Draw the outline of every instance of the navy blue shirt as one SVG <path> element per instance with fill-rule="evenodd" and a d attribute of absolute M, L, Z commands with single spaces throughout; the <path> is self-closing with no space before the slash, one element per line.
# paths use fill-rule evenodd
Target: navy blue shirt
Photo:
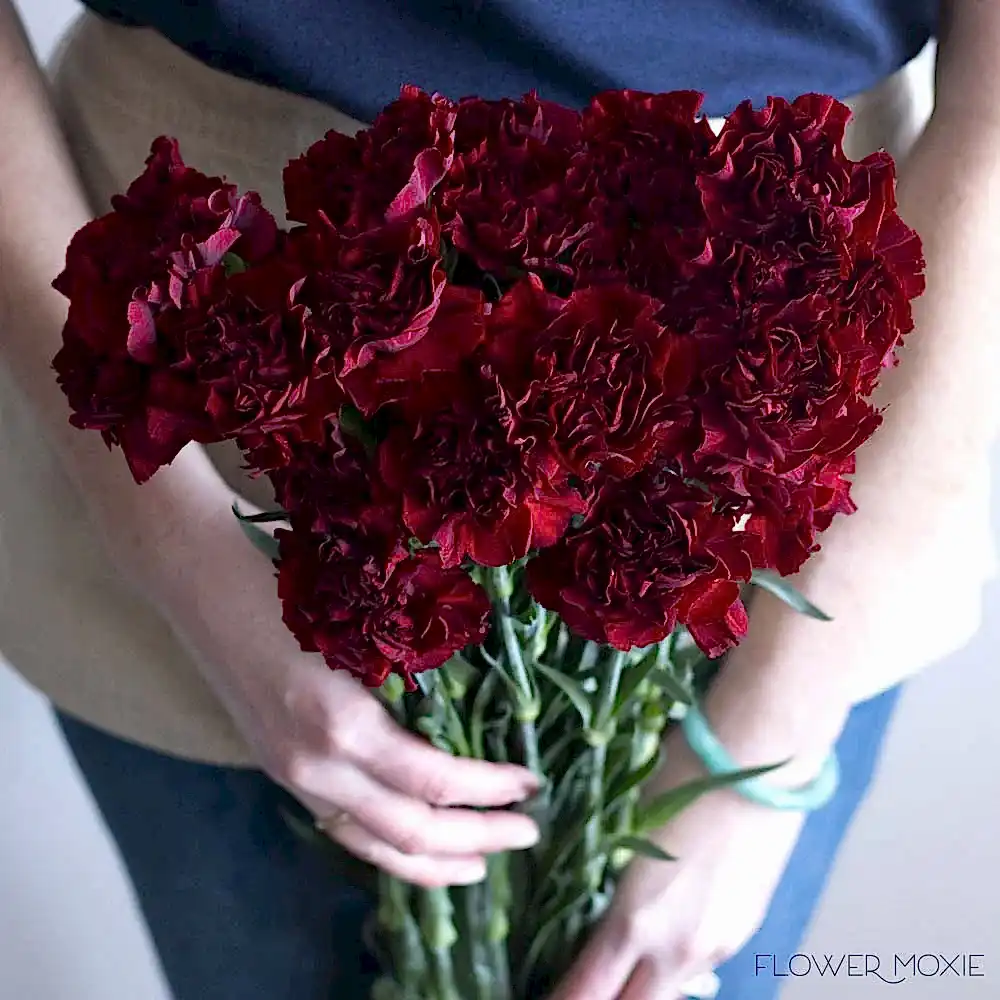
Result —
<path fill-rule="evenodd" d="M 84 0 L 95 11 L 128 23 L 151 26 L 198 58 L 225 71 L 324 100 L 366 122 L 408 82 L 456 98 L 474 93 L 486 97 L 518 96 L 534 87 L 544 98 L 580 107 L 597 91 L 614 87 L 645 90 L 698 89 L 707 93 L 706 113 L 721 116 L 747 97 L 760 104 L 768 95 L 792 97 L 809 90 L 846 98 L 873 85 L 916 55 L 933 33 L 939 0 L 405 0 Z"/>

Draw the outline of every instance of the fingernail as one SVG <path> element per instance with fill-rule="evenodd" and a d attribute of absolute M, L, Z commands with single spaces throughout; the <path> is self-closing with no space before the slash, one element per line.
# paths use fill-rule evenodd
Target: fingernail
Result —
<path fill-rule="evenodd" d="M 486 878 L 487 872 L 485 861 L 477 861 L 458 867 L 455 873 L 455 880 L 456 884 L 474 884 L 482 881 Z"/>
<path fill-rule="evenodd" d="M 540 838 L 540 832 L 538 828 L 535 824 L 521 826 L 519 825 L 513 838 L 511 846 L 515 849 L 529 848 L 537 844 Z"/>
<path fill-rule="evenodd" d="M 537 793 L 541 790 L 543 784 L 541 779 L 537 776 L 530 772 L 525 772 L 522 776 L 520 781 L 522 798 L 528 798 Z"/>

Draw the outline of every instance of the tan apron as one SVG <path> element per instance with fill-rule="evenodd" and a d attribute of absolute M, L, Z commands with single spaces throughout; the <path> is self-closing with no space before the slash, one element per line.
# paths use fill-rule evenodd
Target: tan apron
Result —
<path fill-rule="evenodd" d="M 23 676 L 62 709 L 122 737 L 180 757 L 230 765 L 253 765 L 251 753 L 161 616 L 117 577 L 88 525 L 83 506 L 8 375 L 0 367 L 0 652 Z M 152 138 L 162 133 L 178 137 L 185 160 L 207 173 L 224 175 L 240 186 L 259 190 L 267 206 L 282 206 L 281 174 L 284 164 L 331 128 L 354 133 L 360 125 L 328 105 L 224 74 L 205 66 L 152 31 L 118 26 L 86 13 L 73 24 L 55 54 L 50 69 L 54 100 L 96 214 L 107 210 L 109 199 L 140 172 Z M 848 135 L 848 152 L 855 158 L 880 147 L 902 157 L 924 125 L 918 89 L 930 87 L 930 59 L 922 59 L 850 103 L 856 114 Z M 252 494 L 231 452 L 213 453 L 224 475 L 236 489 Z"/>

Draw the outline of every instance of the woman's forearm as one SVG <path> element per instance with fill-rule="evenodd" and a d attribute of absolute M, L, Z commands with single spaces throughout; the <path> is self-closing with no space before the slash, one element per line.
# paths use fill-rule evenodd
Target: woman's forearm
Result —
<path fill-rule="evenodd" d="M 48 97 L 47 89 L 10 0 L 0 0 L 0 133 L 6 137 L 0 152 L 0 362 L 11 371 L 93 514 L 96 530 L 107 536 L 113 554 L 129 573 L 156 562 L 157 554 L 166 550 L 180 523 L 210 502 L 218 504 L 222 484 L 202 449 L 190 447 L 140 491 L 132 481 L 121 455 L 110 453 L 96 433 L 82 433 L 68 424 L 68 405 L 56 383 L 51 361 L 60 345 L 60 331 L 66 315 L 66 301 L 51 288 L 51 281 L 63 266 L 66 248 L 75 231 L 92 216 Z"/>

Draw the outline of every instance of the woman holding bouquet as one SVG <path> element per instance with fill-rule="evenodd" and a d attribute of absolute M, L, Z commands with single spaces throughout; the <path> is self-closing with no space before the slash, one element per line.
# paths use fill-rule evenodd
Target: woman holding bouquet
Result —
<path fill-rule="evenodd" d="M 749 638 L 730 655 L 702 707 L 715 736 L 740 767 L 790 761 L 769 778 L 778 791 L 810 784 L 837 747 L 841 788 L 822 811 L 774 808 L 731 791 L 712 792 L 655 833 L 654 842 L 680 861 L 635 860 L 591 942 L 558 990 L 558 1000 L 673 1000 L 709 969 L 719 968 L 722 1000 L 771 1000 L 781 984 L 772 969 L 796 950 L 846 827 L 865 791 L 902 679 L 967 642 L 978 625 L 981 588 L 994 570 L 988 523 L 988 447 L 996 428 L 987 267 L 999 250 L 1000 118 L 995 106 L 1000 7 L 967 0 L 824 0 L 799 13 L 780 3 L 672 0 L 661 4 L 399 3 L 388 0 L 186 3 L 91 0 L 54 57 L 48 93 L 8 1 L 0 4 L 0 114 L 9 140 L 0 159 L 0 301 L 4 335 L 0 421 L 0 650 L 58 706 L 64 732 L 124 855 L 176 1000 L 362 998 L 368 981 L 360 930 L 367 900 L 340 885 L 286 827 L 281 810 L 290 791 L 334 841 L 395 876 L 423 886 L 481 881 L 488 854 L 531 847 L 539 831 L 514 805 L 536 792 L 536 778 L 522 767 L 455 758 L 398 728 L 374 697 L 346 673 L 329 673 L 280 626 L 272 569 L 251 549 L 229 510 L 233 492 L 268 505 L 230 452 L 191 445 L 138 492 L 119 457 L 66 426 L 65 404 L 49 371 L 66 305 L 50 287 L 72 235 L 139 171 L 152 135 L 176 135 L 190 163 L 261 192 L 265 206 L 281 205 L 280 169 L 327 129 L 353 134 L 408 82 L 433 90 L 498 97 L 537 88 L 544 98 L 579 107 L 602 89 L 703 89 L 709 114 L 722 115 L 743 99 L 816 90 L 850 98 L 852 156 L 885 146 L 900 160 L 900 214 L 923 236 L 929 283 L 902 366 L 883 386 L 886 426 L 860 454 L 853 497 L 861 512 L 835 521 L 795 582 L 834 622 L 797 616 L 766 594 L 755 599 Z M 934 32 L 939 40 L 935 111 L 927 124 L 915 112 L 911 61 Z M 674 730 L 655 791 L 667 790 L 704 774 L 706 761 Z"/>

